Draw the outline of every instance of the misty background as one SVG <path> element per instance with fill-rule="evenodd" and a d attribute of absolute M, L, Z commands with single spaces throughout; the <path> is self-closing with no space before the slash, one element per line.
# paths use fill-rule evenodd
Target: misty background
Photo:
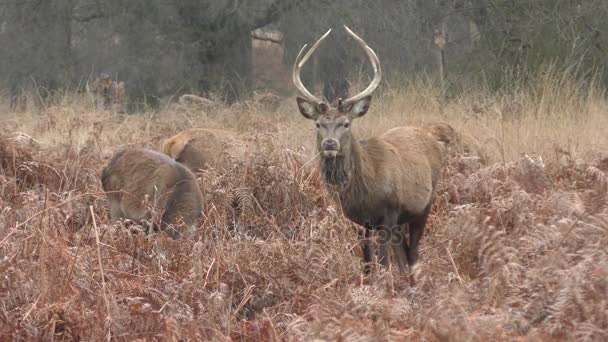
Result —
<path fill-rule="evenodd" d="M 466 91 L 469 85 L 479 83 L 496 90 L 512 85 L 512 81 L 525 82 L 547 65 L 562 69 L 582 82 L 599 78 L 606 81 L 608 38 L 608 0 L 259 0 L 0 0 L 0 90 L 5 96 L 13 98 L 25 93 L 34 93 L 43 100 L 59 92 L 82 92 L 86 83 L 106 73 L 115 81 L 124 82 L 130 108 L 154 107 L 163 101 L 183 94 L 212 95 L 229 103 L 250 97 L 255 92 L 270 92 L 283 96 L 293 93 L 290 72 L 295 56 L 303 44 L 313 42 L 329 28 L 335 29 L 304 70 L 303 81 L 330 100 L 347 95 L 353 80 L 367 81 L 370 76 L 364 54 L 340 27 L 345 23 L 366 40 L 379 56 L 384 71 L 383 86 L 390 86 L 417 77 L 441 78 L 440 57 L 443 53 L 445 85 L 452 92 Z"/>

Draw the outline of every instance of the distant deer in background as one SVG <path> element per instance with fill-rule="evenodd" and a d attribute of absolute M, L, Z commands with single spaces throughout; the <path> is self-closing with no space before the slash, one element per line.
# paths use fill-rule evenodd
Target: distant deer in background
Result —
<path fill-rule="evenodd" d="M 381 69 L 378 57 L 362 38 L 344 26 L 349 35 L 361 46 L 373 67 L 374 77 L 369 86 L 360 93 L 346 99 L 338 99 L 337 104 L 333 106 L 312 95 L 304 86 L 300 78 L 301 69 L 319 45 L 330 34 L 331 28 L 304 55 L 307 45 L 303 46 L 296 59 L 293 69 L 293 82 L 302 95 L 296 98 L 300 113 L 306 118 L 315 122 L 317 134 L 317 146 L 320 157 L 320 174 L 329 191 L 337 191 L 339 204 L 348 219 L 367 228 L 359 234 L 363 241 L 364 261 L 369 264 L 372 260 L 372 251 L 370 242 L 371 232 L 375 230 L 379 231 L 379 261 L 386 268 L 389 264 L 389 244 L 401 270 L 405 270 L 406 261 L 411 270 L 418 260 L 418 247 L 431 209 L 436 185 L 439 179 L 443 161 L 443 146 L 425 130 L 411 127 L 400 127 L 389 130 L 382 135 L 359 141 L 352 130 L 352 122 L 366 114 L 370 108 L 372 93 L 381 81 Z M 405 238 L 404 224 L 409 225 L 409 245 Z M 367 264 L 364 271 L 370 272 Z"/>
<path fill-rule="evenodd" d="M 111 109 L 119 113 L 123 113 L 126 109 L 126 90 L 124 82 L 120 82 L 114 81 L 108 74 L 102 74 L 97 79 L 86 83 L 87 92 L 93 97 L 95 105 L 100 106 L 107 110 Z"/>

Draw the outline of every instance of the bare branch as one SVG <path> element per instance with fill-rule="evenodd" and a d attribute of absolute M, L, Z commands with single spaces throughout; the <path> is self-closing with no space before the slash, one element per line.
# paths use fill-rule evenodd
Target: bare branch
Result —
<path fill-rule="evenodd" d="M 257 33 L 253 33 L 252 32 L 251 37 L 256 40 L 265 41 L 277 44 L 282 44 L 282 39 L 275 39 L 271 37 L 264 36 L 256 34 Z"/>

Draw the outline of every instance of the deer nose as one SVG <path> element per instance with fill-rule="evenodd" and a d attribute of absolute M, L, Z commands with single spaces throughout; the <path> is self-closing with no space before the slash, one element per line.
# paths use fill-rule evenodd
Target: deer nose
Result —
<path fill-rule="evenodd" d="M 336 150 L 336 152 L 339 148 L 338 141 L 334 139 L 328 138 L 329 139 L 324 139 L 322 142 L 322 149 L 325 150 Z"/>

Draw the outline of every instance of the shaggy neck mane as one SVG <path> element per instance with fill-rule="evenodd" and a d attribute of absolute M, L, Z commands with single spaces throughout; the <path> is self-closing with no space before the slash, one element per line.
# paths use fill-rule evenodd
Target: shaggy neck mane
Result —
<path fill-rule="evenodd" d="M 366 176 L 368 165 L 367 161 L 366 149 L 362 148 L 358 140 L 354 136 L 351 137 L 350 150 L 345 155 L 334 158 L 321 158 L 320 165 L 321 176 L 329 190 L 337 191 L 342 195 L 353 192 L 365 192 L 364 190 L 368 188 L 366 179 L 369 179 L 369 175 Z"/>

